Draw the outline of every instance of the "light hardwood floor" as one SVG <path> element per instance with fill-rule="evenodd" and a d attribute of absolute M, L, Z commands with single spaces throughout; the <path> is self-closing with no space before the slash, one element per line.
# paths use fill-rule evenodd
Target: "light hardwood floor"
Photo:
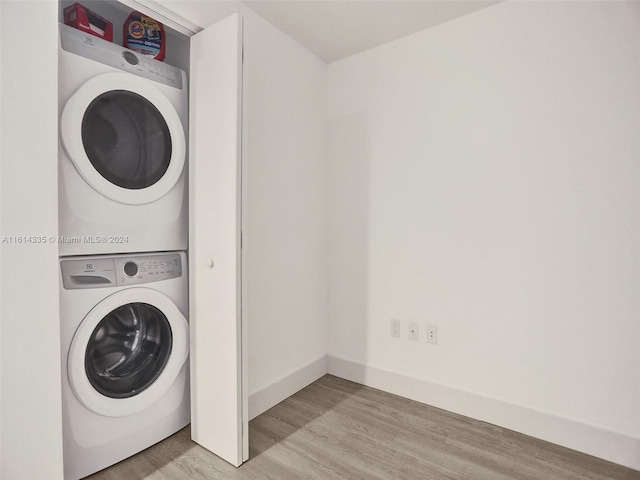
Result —
<path fill-rule="evenodd" d="M 306 479 L 329 480 L 340 479 L 385 480 L 389 479 L 452 480 L 640 480 L 640 472 L 499 427 L 422 404 L 332 376 L 328 374 L 250 422 L 250 460 L 237 469 L 231 466 L 191 441 L 189 427 L 135 456 L 88 478 L 92 480 L 219 480 L 295 480 Z"/>

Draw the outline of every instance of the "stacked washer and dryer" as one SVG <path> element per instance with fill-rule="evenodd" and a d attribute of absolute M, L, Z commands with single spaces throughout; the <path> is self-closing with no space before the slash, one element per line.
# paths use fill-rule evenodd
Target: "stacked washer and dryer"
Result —
<path fill-rule="evenodd" d="M 190 416 L 188 357 L 189 351 L 187 249 L 188 213 L 186 175 L 187 79 L 183 71 L 69 27 L 60 24 L 59 67 L 60 148 L 59 161 L 60 304 L 64 456 L 65 480 L 76 480 L 114 464 L 171 435 L 188 424 Z"/>

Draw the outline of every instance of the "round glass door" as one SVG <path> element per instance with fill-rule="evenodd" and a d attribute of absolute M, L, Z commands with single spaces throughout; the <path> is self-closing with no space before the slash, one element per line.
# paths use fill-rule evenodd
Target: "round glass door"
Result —
<path fill-rule="evenodd" d="M 172 149 L 171 136 L 166 122 L 156 107 L 142 96 L 130 91 L 115 90 L 101 94 L 88 105 L 82 121 L 81 132 L 83 145 L 89 160 L 95 169 L 109 182 L 126 189 L 140 189 L 149 187 L 161 179 L 169 167 Z"/>
<path fill-rule="evenodd" d="M 164 294 L 152 289 L 140 287 L 132 287 L 114 293 L 105 298 L 92 308 L 81 321 L 75 333 L 69 348 L 67 363 L 68 380 L 76 398 L 88 409 L 103 416 L 120 417 L 137 413 L 147 408 L 160 399 L 169 390 L 184 367 L 189 351 L 189 327 L 186 319 L 174 302 Z"/>
<path fill-rule="evenodd" d="M 144 303 L 130 303 L 114 309 L 102 319 L 95 328 L 88 341 L 85 357 L 85 372 L 92 386 L 101 394 L 111 398 L 128 398 L 138 394 L 146 389 L 158 378 L 168 361 L 172 350 L 172 330 L 166 317 L 159 309 Z"/>
<path fill-rule="evenodd" d="M 169 192 L 176 184 L 183 173 L 186 155 L 186 140 L 182 121 L 175 107 L 163 92 L 151 82 L 130 74 L 119 72 L 112 72 L 93 77 L 79 87 L 67 100 L 60 119 L 60 134 L 64 150 L 80 175 L 95 191 L 111 200 L 128 205 L 139 205 L 154 202 Z"/>

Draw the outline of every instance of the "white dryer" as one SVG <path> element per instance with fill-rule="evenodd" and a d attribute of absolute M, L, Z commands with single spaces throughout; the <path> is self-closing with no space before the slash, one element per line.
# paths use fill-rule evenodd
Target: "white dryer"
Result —
<path fill-rule="evenodd" d="M 187 269 L 186 256 L 182 251 L 174 253 L 71 257 L 61 259 L 61 291 L 60 295 L 64 472 L 65 480 L 77 480 L 122 460 L 156 443 L 186 426 L 190 419 L 189 373 L 187 360 L 189 348 Z"/>
<path fill-rule="evenodd" d="M 60 25 L 59 64 L 60 145 L 59 154 L 59 254 L 66 255 L 181 250 L 186 250 L 188 221 L 186 174 L 188 95 L 186 73 L 181 70 L 65 25 Z"/>

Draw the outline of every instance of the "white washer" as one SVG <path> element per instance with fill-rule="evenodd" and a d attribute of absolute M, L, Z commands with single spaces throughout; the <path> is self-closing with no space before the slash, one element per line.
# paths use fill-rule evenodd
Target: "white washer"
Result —
<path fill-rule="evenodd" d="M 188 301 L 188 281 L 186 255 L 182 252 L 173 253 L 71 257 L 61 259 L 61 291 L 60 296 L 64 471 L 65 480 L 77 480 L 116 463 L 156 443 L 186 426 L 190 419 L 189 375 L 187 358 L 189 350 Z"/>
<path fill-rule="evenodd" d="M 60 145 L 59 152 L 59 254 L 66 255 L 180 250 L 186 250 L 188 220 L 186 178 L 188 95 L 186 73 L 181 70 L 65 25 L 60 25 L 59 70 Z"/>

